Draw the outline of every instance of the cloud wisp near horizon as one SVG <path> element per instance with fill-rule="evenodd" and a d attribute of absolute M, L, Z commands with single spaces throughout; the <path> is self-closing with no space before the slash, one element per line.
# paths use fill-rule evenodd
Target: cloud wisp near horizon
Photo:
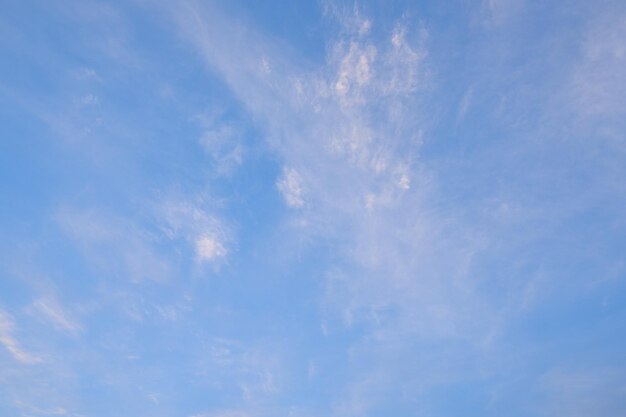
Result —
<path fill-rule="evenodd" d="M 0 214 L 0 414 L 23 416 L 165 416 L 198 417 L 330 416 L 622 416 L 626 411 L 625 327 L 626 323 L 626 109 L 626 9 L 619 1 L 534 3 L 526 0 L 455 2 L 368 1 L 256 2 L 130 0 L 110 2 L 65 0 L 57 3 L 9 2 L 0 21 L 0 48 L 7 64 L 0 71 L 0 110 L 4 128 L 0 145 L 0 191 L 5 198 Z"/>

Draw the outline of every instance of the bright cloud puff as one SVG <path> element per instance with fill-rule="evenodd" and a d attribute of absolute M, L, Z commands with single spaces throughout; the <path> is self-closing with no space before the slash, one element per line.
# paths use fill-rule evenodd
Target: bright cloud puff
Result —
<path fill-rule="evenodd" d="M 626 51 L 626 7 L 620 1 L 534 3 L 524 0 L 392 2 L 330 0 L 299 2 L 121 0 L 112 2 L 65 0 L 61 2 L 9 1 L 0 17 L 0 49 L 7 64 L 0 67 L 0 193 L 4 198 L 0 219 L 0 415 L 96 417 L 113 416 L 242 417 L 297 416 L 623 416 L 626 412 L 626 185 Z"/>

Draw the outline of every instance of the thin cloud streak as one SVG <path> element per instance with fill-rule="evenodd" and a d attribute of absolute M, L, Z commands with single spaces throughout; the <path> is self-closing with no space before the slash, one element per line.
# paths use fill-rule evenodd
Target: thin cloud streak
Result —
<path fill-rule="evenodd" d="M 50 298 L 44 298 L 38 300 L 33 303 L 33 308 L 42 318 L 50 323 L 56 328 L 71 334 L 76 334 L 82 331 L 82 326 L 62 308 L 58 301 Z"/>
<path fill-rule="evenodd" d="M 15 323 L 12 317 L 7 313 L 1 310 L 0 311 L 0 342 L 4 347 L 13 357 L 17 361 L 27 365 L 37 364 L 43 362 L 42 358 L 36 355 L 26 351 L 21 347 L 14 335 Z"/>

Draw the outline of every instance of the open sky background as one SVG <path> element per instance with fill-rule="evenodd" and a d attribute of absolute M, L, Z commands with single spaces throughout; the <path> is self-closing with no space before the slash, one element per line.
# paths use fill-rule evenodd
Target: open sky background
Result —
<path fill-rule="evenodd" d="M 0 415 L 28 417 L 421 417 L 487 416 L 626 417 L 626 5 L 624 1 L 531 0 L 193 1 L 0 0 Z"/>

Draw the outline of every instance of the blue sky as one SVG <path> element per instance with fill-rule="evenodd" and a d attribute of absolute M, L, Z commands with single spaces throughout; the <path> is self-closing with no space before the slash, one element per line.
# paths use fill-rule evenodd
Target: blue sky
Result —
<path fill-rule="evenodd" d="M 250 1 L 62 0 L 53 2 L 4 0 L 0 23 L 0 416 L 132 417 L 589 416 L 626 416 L 626 6 L 623 1 L 454 0 L 450 1 Z"/>

